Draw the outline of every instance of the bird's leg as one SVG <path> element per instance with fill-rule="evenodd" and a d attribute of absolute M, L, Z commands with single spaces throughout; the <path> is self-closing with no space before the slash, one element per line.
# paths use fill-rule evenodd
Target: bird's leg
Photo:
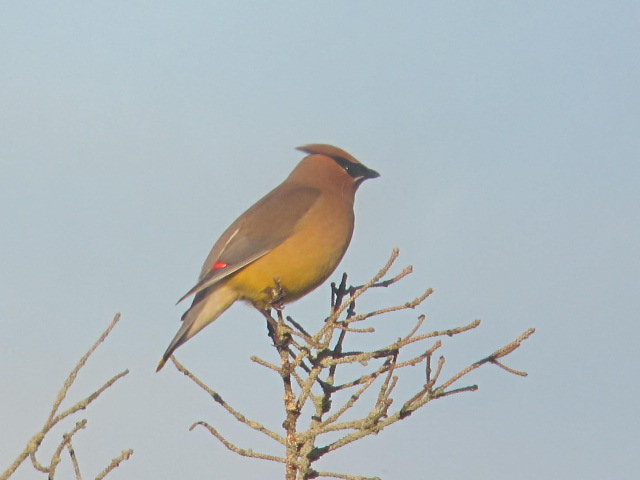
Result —
<path fill-rule="evenodd" d="M 280 279 L 276 277 L 274 280 L 274 286 L 266 288 L 262 293 L 265 293 L 266 299 L 261 305 L 254 305 L 263 315 L 267 321 L 268 336 L 271 338 L 275 345 L 281 344 L 280 338 L 283 334 L 279 332 L 279 323 L 271 314 L 271 310 L 272 308 L 278 312 L 278 317 L 281 317 L 281 312 L 284 307 L 283 301 L 285 296 L 285 293 L 280 284 Z"/>
<path fill-rule="evenodd" d="M 285 292 L 281 285 L 279 277 L 274 277 L 274 286 L 268 288 L 263 291 L 267 296 L 266 305 L 270 308 L 280 311 L 284 308 L 284 304 Z"/>

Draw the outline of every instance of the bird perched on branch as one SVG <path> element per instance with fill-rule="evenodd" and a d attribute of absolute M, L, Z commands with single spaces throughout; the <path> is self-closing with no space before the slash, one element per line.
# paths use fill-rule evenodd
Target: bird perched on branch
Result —
<path fill-rule="evenodd" d="M 342 149 L 327 144 L 312 144 L 297 148 L 308 154 L 282 183 L 247 210 L 226 230 L 214 245 L 203 266 L 197 284 L 178 301 L 195 294 L 192 306 L 182 315 L 182 325 L 170 344 L 157 367 L 158 372 L 176 349 L 217 318 L 237 300 L 245 300 L 261 310 L 269 308 L 273 299 L 272 294 L 276 281 L 281 294 L 280 303 L 287 303 L 297 299 L 319 286 L 337 267 L 351 240 L 354 224 L 353 202 L 356 190 L 364 180 L 379 177 L 378 172 L 368 168 Z"/>

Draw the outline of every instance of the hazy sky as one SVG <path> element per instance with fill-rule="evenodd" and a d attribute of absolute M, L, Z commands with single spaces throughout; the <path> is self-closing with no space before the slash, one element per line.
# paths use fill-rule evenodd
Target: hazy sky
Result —
<path fill-rule="evenodd" d="M 107 378 L 128 367 L 132 372 L 83 413 L 90 422 L 74 441 L 84 478 L 92 478 L 123 449 L 134 448 L 134 456 L 108 479 L 282 479 L 282 466 L 234 456 L 204 430 L 187 431 L 193 421 L 209 421 L 242 447 L 281 452 L 237 423 L 170 365 L 157 375 L 154 368 L 178 327 L 185 306 L 173 303 L 192 287 L 212 243 L 236 216 L 282 180 L 302 156 L 294 147 L 319 141 L 339 145 L 382 174 L 358 191 L 356 234 L 334 280 L 346 269 L 355 283 L 370 279 L 397 245 L 402 251 L 394 272 L 411 263 L 416 272 L 393 290 L 373 293 L 360 309 L 405 302 L 432 286 L 436 293 L 420 307 L 375 324 L 396 337 L 424 312 L 428 328 L 448 328 L 482 318 L 482 326 L 463 337 L 443 340 L 447 375 L 486 355 L 533 326 L 538 332 L 505 363 L 530 373 L 525 379 L 490 366 L 475 372 L 462 385 L 478 383 L 479 391 L 438 401 L 392 428 L 325 458 L 318 466 L 325 470 L 393 479 L 640 479 L 638 344 L 640 333 L 640 3 L 633 1 L 404 1 L 251 1 L 235 2 L 4 2 L 0 7 L 0 314 L 4 329 L 0 360 L 0 472 L 6 468 L 45 421 L 50 405 L 69 371 L 118 311 L 123 321 L 83 370 L 65 405 L 91 392 Z M 239 409 L 277 429 L 281 423 L 279 380 L 248 360 L 254 353 L 273 360 L 261 316 L 245 306 L 236 306 L 177 352 L 177 357 Z M 286 309 L 288 314 L 316 326 L 328 312 L 328 284 Z M 417 371 L 409 375 L 396 401 L 421 381 Z M 14 479 L 44 478 L 25 463 Z M 51 452 L 70 420 L 42 447 Z M 74 478 L 66 459 L 59 478 Z"/>

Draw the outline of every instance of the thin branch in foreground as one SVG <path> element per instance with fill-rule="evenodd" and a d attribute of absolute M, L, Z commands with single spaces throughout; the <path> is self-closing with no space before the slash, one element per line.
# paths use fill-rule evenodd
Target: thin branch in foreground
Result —
<path fill-rule="evenodd" d="M 49 477 L 52 478 L 54 477 L 56 468 L 61 461 L 62 450 L 66 448 L 70 445 L 72 437 L 81 429 L 83 429 L 86 427 L 87 421 L 84 419 L 76 423 L 75 427 L 68 433 L 64 434 L 61 442 L 56 449 L 53 455 L 48 468 Z"/>
<path fill-rule="evenodd" d="M 72 464 L 74 468 L 74 472 L 76 476 L 76 480 L 82 480 L 82 476 L 80 472 L 79 466 L 75 452 L 71 440 L 67 443 L 67 450 L 69 454 Z"/>
<path fill-rule="evenodd" d="M 329 472 L 314 472 L 314 476 L 308 478 L 324 477 L 329 478 L 335 478 L 345 480 L 382 480 L 378 477 L 369 477 L 349 475 L 342 474 Z"/>
<path fill-rule="evenodd" d="M 187 369 L 172 355 L 170 358 L 178 370 L 190 379 L 197 385 L 204 390 L 219 404 L 240 422 L 259 432 L 263 433 L 279 443 L 284 445 L 286 441 L 284 438 L 266 427 L 260 423 L 250 420 L 227 403 L 218 393 L 214 391 Z M 205 426 L 204 422 L 198 422 L 191 426 L 191 429 L 198 424 Z"/>
<path fill-rule="evenodd" d="M 62 403 L 80 371 L 94 352 L 104 341 L 119 321 L 121 314 L 116 314 L 110 324 L 98 339 L 80 359 L 67 378 L 57 395 L 44 426 L 29 441 L 24 449 L 13 462 L 0 476 L 0 480 L 7 480 L 29 456 L 34 468 L 48 474 L 50 480 L 54 478 L 57 467 L 61 460 L 61 452 L 66 448 L 70 453 L 71 459 L 77 478 L 81 478 L 74 449 L 71 446 L 72 437 L 82 429 L 86 427 L 87 419 L 79 420 L 71 431 L 63 436 L 48 464 L 44 465 L 38 461 L 36 455 L 40 446 L 49 432 L 59 423 L 80 410 L 84 410 L 105 391 L 109 388 L 118 380 L 128 374 L 128 370 L 121 372 L 110 379 L 93 393 L 62 412 L 58 413 Z M 105 472 L 102 478 L 112 470 L 115 466 Z M 129 450 L 130 454 L 124 459 L 128 459 L 133 451 Z"/>
<path fill-rule="evenodd" d="M 98 475 L 97 475 L 95 480 L 102 480 L 108 474 L 120 465 L 121 462 L 127 460 L 131 457 L 133 452 L 132 448 L 127 450 L 123 450 L 120 455 L 112 459 L 109 465 Z"/>
<path fill-rule="evenodd" d="M 435 352 L 443 347 L 443 339 L 468 333 L 480 326 L 480 320 L 445 330 L 423 331 L 426 315 L 419 315 L 405 335 L 367 351 L 348 350 L 349 339 L 364 335 L 377 340 L 375 329 L 365 323 L 372 318 L 393 312 L 397 315 L 420 306 L 433 292 L 429 289 L 411 301 L 363 313 L 356 313 L 356 300 L 374 288 L 393 286 L 413 271 L 410 266 L 388 279 L 382 279 L 389 272 L 398 256 L 398 250 L 394 249 L 388 261 L 371 280 L 360 286 L 348 286 L 346 274 L 342 276 L 340 284 L 331 286 L 331 313 L 317 332 L 310 333 L 290 317 L 284 318 L 279 300 L 284 295 L 276 278 L 272 290 L 276 315 L 267 310 L 263 312 L 278 360 L 267 361 L 252 355 L 251 360 L 277 375 L 282 383 L 283 419 L 282 436 L 245 417 L 172 357 L 176 367 L 204 390 L 236 420 L 268 435 L 284 448 L 284 456 L 273 456 L 237 447 L 212 426 L 204 422 L 194 423 L 204 427 L 230 451 L 243 456 L 284 463 L 286 480 L 306 480 L 322 477 L 349 480 L 380 480 L 373 477 L 313 470 L 312 465 L 325 455 L 368 436 L 377 434 L 392 424 L 406 419 L 433 400 L 477 390 L 477 385 L 454 387 L 456 383 L 483 365 L 493 364 L 510 373 L 521 376 L 527 374 L 504 365 L 503 358 L 515 351 L 535 330 L 530 328 L 516 339 L 489 355 L 455 373 L 445 380 L 445 357 L 441 355 L 433 366 Z M 411 366 L 420 367 L 425 382 L 417 387 L 404 399 L 397 401 L 397 386 L 407 380 L 401 376 Z M 348 380 L 335 384 L 345 365 L 350 367 Z M 422 353 L 409 355 L 407 346 L 420 344 Z M 339 391 L 348 396 L 338 402 L 335 396 Z"/>
<path fill-rule="evenodd" d="M 487 363 L 496 363 L 497 359 L 505 356 L 511 353 L 520 347 L 521 343 L 535 333 L 535 329 L 531 328 L 521 334 L 518 338 L 486 357 L 465 368 L 439 387 L 443 391 L 451 385 L 470 372 L 478 368 Z M 506 368 L 508 372 L 521 376 L 527 376 L 527 373 Z"/>
<path fill-rule="evenodd" d="M 205 422 L 200 421 L 193 424 L 189 429 L 190 431 L 199 425 L 204 427 L 227 448 L 238 455 L 283 463 L 287 462 L 284 458 L 256 452 L 250 449 L 243 449 L 236 446 L 224 437 L 212 426 Z"/>

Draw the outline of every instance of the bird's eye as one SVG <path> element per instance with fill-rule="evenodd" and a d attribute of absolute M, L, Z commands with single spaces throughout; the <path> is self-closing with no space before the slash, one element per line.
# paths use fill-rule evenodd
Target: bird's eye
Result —
<path fill-rule="evenodd" d="M 342 157 L 332 157 L 351 177 L 356 178 L 362 175 L 362 171 L 366 168 L 362 164 L 354 163 Z"/>

